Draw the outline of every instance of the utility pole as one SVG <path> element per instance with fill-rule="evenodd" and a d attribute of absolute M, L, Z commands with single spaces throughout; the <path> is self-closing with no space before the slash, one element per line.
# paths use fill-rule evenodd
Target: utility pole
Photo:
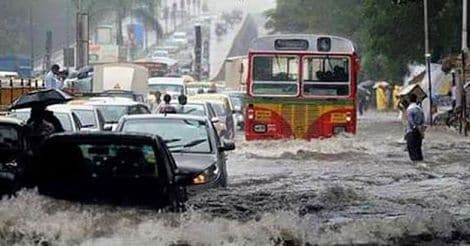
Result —
<path fill-rule="evenodd" d="M 461 100 L 462 112 L 461 116 L 460 129 L 464 128 L 464 134 L 467 135 L 467 131 L 466 127 L 461 126 L 465 126 L 466 118 L 467 117 L 466 112 L 467 107 L 466 92 L 464 86 L 466 83 L 466 62 L 468 50 L 468 32 L 467 28 L 468 10 L 468 0 L 463 0 L 463 5 L 462 10 L 463 8 L 462 29 L 462 54 L 461 52 L 462 60 L 462 80 L 459 86 L 459 88 L 461 91 Z"/>
<path fill-rule="evenodd" d="M 34 34 L 33 17 L 33 2 L 32 4 L 31 2 L 29 11 L 30 19 L 29 17 L 30 33 L 30 49 L 31 55 L 30 53 L 31 65 L 31 71 L 34 71 Z"/>
<path fill-rule="evenodd" d="M 80 68 L 84 66 L 88 65 L 89 40 L 89 35 L 88 14 L 82 11 L 82 7 L 81 0 L 77 0 L 77 4 L 76 33 L 77 60 L 76 65 L 77 68 Z"/>
<path fill-rule="evenodd" d="M 429 98 L 429 124 L 431 127 L 433 123 L 432 110 L 433 101 L 432 98 L 432 91 L 431 70 L 431 55 L 429 49 L 429 39 L 428 18 L 428 1 L 424 0 L 424 19 L 425 39 L 425 49 L 426 67 L 426 71 L 428 80 Z"/>

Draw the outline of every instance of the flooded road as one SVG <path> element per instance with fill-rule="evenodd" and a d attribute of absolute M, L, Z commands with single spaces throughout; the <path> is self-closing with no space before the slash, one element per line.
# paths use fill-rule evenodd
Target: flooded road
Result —
<path fill-rule="evenodd" d="M 337 138 L 310 142 L 300 141 L 244 142 L 240 133 L 236 151 L 230 153 L 228 165 L 229 185 L 226 189 L 212 190 L 190 197 L 188 213 L 180 214 L 160 213 L 145 209 L 80 204 L 56 200 L 38 195 L 33 191 L 23 191 L 18 198 L 0 201 L 0 245 L 30 245 L 35 244 L 56 245 L 281 245 L 418 244 L 470 243 L 470 181 L 469 154 L 470 142 L 443 128 L 434 128 L 428 132 L 424 143 L 425 163 L 416 166 L 408 160 L 402 136 L 403 128 L 394 114 L 372 114 L 360 119 L 357 136 L 344 135 Z"/>

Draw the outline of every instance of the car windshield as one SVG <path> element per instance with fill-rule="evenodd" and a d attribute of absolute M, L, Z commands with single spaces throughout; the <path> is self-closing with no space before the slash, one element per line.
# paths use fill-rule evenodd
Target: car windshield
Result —
<path fill-rule="evenodd" d="M 175 119 L 163 118 L 157 120 L 153 119 L 149 119 L 127 120 L 124 124 L 121 131 L 126 132 L 130 132 L 147 133 L 159 135 L 166 141 L 168 146 L 172 152 L 206 153 L 211 153 L 212 149 L 208 132 L 208 127 L 205 121 L 182 119 Z"/>
<path fill-rule="evenodd" d="M 3 149 L 18 149 L 19 147 L 19 138 L 17 130 L 13 127 L 5 125 L 0 125 L 0 148 Z"/>
<path fill-rule="evenodd" d="M 170 92 L 174 92 L 179 93 L 183 92 L 183 87 L 182 85 L 172 84 L 156 84 L 152 85 L 149 85 L 150 91 L 159 91 L 163 93 Z"/>
<path fill-rule="evenodd" d="M 117 105 L 100 105 L 94 107 L 98 108 L 102 113 L 106 123 L 117 123 L 121 117 L 127 114 L 127 106 Z"/>
<path fill-rule="evenodd" d="M 182 106 L 178 104 L 174 104 L 174 107 L 175 105 L 177 109 L 177 113 L 182 114 L 192 115 L 199 116 L 205 116 L 206 114 L 206 112 L 203 105 L 201 104 L 187 104 L 183 106 Z"/>
<path fill-rule="evenodd" d="M 72 110 L 78 117 L 83 127 L 97 127 L 98 124 L 96 120 L 95 113 L 93 110 L 77 109 L 73 110 Z"/>

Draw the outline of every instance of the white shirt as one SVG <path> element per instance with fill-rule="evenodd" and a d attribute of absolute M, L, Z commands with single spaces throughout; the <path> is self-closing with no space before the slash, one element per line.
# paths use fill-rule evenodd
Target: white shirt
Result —
<path fill-rule="evenodd" d="M 45 87 L 48 89 L 62 89 L 62 81 L 58 79 L 58 77 L 51 71 L 49 71 L 45 77 Z"/>

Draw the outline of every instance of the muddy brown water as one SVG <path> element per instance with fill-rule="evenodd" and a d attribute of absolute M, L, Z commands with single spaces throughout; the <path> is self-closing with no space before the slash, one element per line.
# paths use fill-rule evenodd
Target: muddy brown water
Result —
<path fill-rule="evenodd" d="M 337 138 L 309 142 L 298 140 L 259 142 L 245 142 L 240 134 L 237 138 L 237 150 L 230 153 L 228 165 L 230 179 L 228 188 L 205 191 L 190 198 L 188 212 L 181 214 L 163 213 L 149 209 L 103 205 L 89 205 L 57 200 L 39 195 L 34 191 L 22 191 L 17 198 L 1 200 L 0 205 L 0 245 L 350 245 L 417 245 L 470 244 L 470 152 L 470 141 L 445 128 L 436 127 L 428 131 L 424 145 L 426 162 L 416 165 L 410 162 L 404 149 L 402 126 L 393 114 L 370 114 L 360 119 L 357 136 L 344 135 Z"/>

